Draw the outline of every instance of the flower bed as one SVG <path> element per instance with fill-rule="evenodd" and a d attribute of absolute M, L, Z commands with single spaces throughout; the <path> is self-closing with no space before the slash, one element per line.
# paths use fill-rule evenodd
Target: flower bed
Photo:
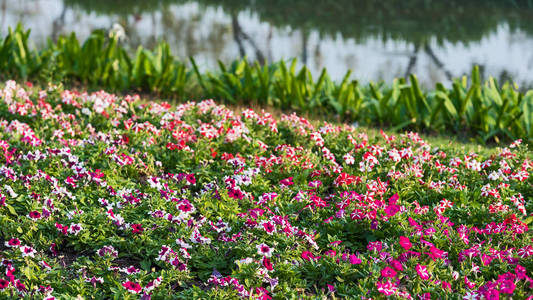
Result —
<path fill-rule="evenodd" d="M 390 297 L 432 299 L 460 298 L 473 299 L 504 297 L 532 299 L 533 239 L 527 225 L 532 221 L 532 160 L 520 140 L 501 150 L 469 153 L 450 147 L 442 149 L 428 144 L 417 133 L 371 137 L 347 125 L 314 124 L 294 114 L 278 117 L 245 109 L 241 115 L 209 100 L 173 106 L 163 102 L 142 102 L 137 96 L 119 97 L 103 92 L 85 94 L 53 87 L 40 91 L 10 82 L 0 91 L 0 146 L 2 150 L 0 181 L 0 298 L 23 296 L 30 298 L 65 299 L 70 297 L 130 299 L 197 298 L 279 298 L 354 297 L 362 299 Z"/>

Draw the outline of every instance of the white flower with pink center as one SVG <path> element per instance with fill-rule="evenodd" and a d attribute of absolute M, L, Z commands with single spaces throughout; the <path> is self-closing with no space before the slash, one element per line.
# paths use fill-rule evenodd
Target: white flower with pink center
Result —
<path fill-rule="evenodd" d="M 271 257 L 272 253 L 274 249 L 265 244 L 260 244 L 256 246 L 258 253 L 258 254 L 262 255 L 266 257 Z"/>

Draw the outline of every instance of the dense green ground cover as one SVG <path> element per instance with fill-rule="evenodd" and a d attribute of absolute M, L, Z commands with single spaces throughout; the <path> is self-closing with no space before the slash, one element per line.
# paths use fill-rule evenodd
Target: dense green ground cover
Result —
<path fill-rule="evenodd" d="M 39 80 L 43 82 L 63 82 L 118 91 L 139 90 L 182 100 L 212 98 L 234 104 L 258 103 L 278 108 L 331 116 L 336 115 L 340 120 L 395 129 L 407 129 L 438 133 L 468 134 L 477 138 L 479 142 L 522 139 L 526 141 L 533 141 L 533 91 L 520 92 L 515 84 L 507 83 L 499 84 L 492 77 L 483 83 L 477 67 L 473 69 L 471 76 L 458 79 L 449 87 L 439 84 L 432 90 L 427 91 L 420 87 L 416 76 L 411 75 L 408 82 L 401 77 L 390 83 L 376 83 L 362 84 L 355 80 L 351 80 L 349 71 L 341 82 L 332 81 L 325 70 L 315 79 L 306 67 L 297 70 L 295 60 L 291 63 L 281 62 L 266 65 L 252 64 L 244 60 L 238 60 L 228 66 L 220 64 L 220 70 L 212 72 L 201 72 L 192 58 L 190 67 L 172 55 L 168 45 L 162 42 L 152 51 L 139 47 L 133 56 L 121 46 L 116 35 L 109 38 L 102 32 L 95 32 L 82 45 L 74 35 L 60 38 L 40 50 L 29 48 L 29 31 L 19 27 L 0 41 L 0 72 L 4 78 L 15 78 Z"/>
<path fill-rule="evenodd" d="M 174 105 L 163 102 L 142 101 L 136 96 L 121 97 L 101 91 L 90 94 L 66 90 L 52 85 L 44 90 L 25 87 L 10 81 L 0 91 L 0 241 L 0 298 L 91 299 L 291 298 L 295 299 L 325 297 L 428 299 L 532 298 L 533 238 L 530 232 L 533 204 L 533 162 L 529 150 L 517 140 L 507 147 L 474 150 L 444 143 L 431 144 L 415 132 L 394 136 L 383 132 L 371 135 L 347 125 L 311 122 L 294 114 L 277 116 L 245 108 L 239 114 L 211 100 Z"/>

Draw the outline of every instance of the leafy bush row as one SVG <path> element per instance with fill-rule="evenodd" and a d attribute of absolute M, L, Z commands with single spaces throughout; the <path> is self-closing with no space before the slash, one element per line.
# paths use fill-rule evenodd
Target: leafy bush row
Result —
<path fill-rule="evenodd" d="M 478 68 L 474 68 L 469 81 L 466 77 L 455 80 L 449 89 L 439 82 L 434 90 L 426 91 L 421 88 L 415 75 L 411 75 L 408 82 L 402 78 L 396 79 L 389 85 L 378 83 L 361 84 L 355 80 L 350 80 L 350 72 L 339 82 L 333 82 L 325 69 L 315 80 L 306 66 L 296 71 L 296 60 L 289 64 L 282 62 L 266 65 L 252 64 L 244 60 L 238 60 L 227 66 L 220 62 L 220 70 L 213 72 L 200 72 L 193 58 L 189 67 L 172 55 L 168 43 L 162 42 L 152 51 L 139 47 L 132 57 L 120 44 L 116 35 L 108 39 L 102 30 L 95 32 L 81 45 L 74 34 L 60 37 L 56 43 L 51 42 L 39 51 L 28 48 L 29 32 L 19 26 L 0 41 L 0 70 L 4 75 L 26 79 L 33 78 L 76 81 L 94 87 L 102 87 L 117 91 L 136 89 L 179 99 L 210 97 L 233 103 L 247 103 L 251 102 L 316 114 L 337 114 L 342 120 L 356 121 L 362 124 L 385 126 L 396 129 L 412 129 L 446 133 L 467 133 L 478 136 L 479 141 L 486 142 L 503 138 L 508 140 L 521 139 L 533 141 L 533 91 L 521 92 L 511 83 L 498 84 L 493 77 L 482 83 Z M 200 90 L 190 88 L 199 85 Z"/>

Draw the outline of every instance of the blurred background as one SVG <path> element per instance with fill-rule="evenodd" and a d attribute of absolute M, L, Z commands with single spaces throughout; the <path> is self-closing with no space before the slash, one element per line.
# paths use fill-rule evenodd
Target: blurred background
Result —
<path fill-rule="evenodd" d="M 490 74 L 500 80 L 513 79 L 523 88 L 533 87 L 533 0 L 379 0 L 295 0 L 287 1 L 233 0 L 229 1 L 213 0 L 188 1 L 181 0 L 0 0 L 0 26 L 2 36 L 19 22 L 31 31 L 32 44 L 37 47 L 64 34 L 74 32 L 82 41 L 95 29 L 111 30 L 114 24 L 120 24 L 125 32 L 124 45 L 134 52 L 139 44 L 149 49 L 160 40 L 166 39 L 175 55 L 185 60 L 192 55 L 203 69 L 216 68 L 218 60 L 226 63 L 245 56 L 251 60 L 268 61 L 297 58 L 300 64 L 306 64 L 316 76 L 325 67 L 333 79 L 341 79 L 349 68 L 353 70 L 352 77 L 364 82 L 387 80 L 415 72 L 424 86 L 432 86 L 437 82 L 449 83 L 450 79 L 470 72 L 473 65 L 478 64 L 482 73 Z"/>

